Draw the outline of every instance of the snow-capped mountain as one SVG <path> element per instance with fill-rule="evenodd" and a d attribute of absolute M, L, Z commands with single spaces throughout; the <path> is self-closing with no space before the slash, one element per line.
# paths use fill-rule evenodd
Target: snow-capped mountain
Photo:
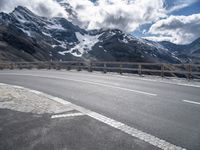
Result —
<path fill-rule="evenodd" d="M 35 15 L 30 11 L 27 8 L 19 6 L 12 13 L 8 14 L 4 13 L 0 13 L 0 32 L 1 30 L 0 37 L 1 45 L 1 49 L 8 49 L 5 45 L 10 46 L 19 51 L 25 52 L 28 50 L 32 52 L 29 56 L 31 61 L 35 59 L 42 60 L 51 60 L 49 59 L 58 60 L 66 60 L 70 57 L 74 57 L 71 55 L 64 57 L 58 53 L 59 50 L 62 51 L 73 48 L 78 41 L 76 37 L 76 32 L 82 34 L 88 33 L 86 31 L 74 25 L 70 22 L 63 18 L 55 18 L 49 19 Z M 39 52 L 43 57 L 31 58 L 33 54 L 37 54 L 39 48 L 41 51 L 45 51 L 45 56 Z M 28 47 L 24 47 L 23 43 L 27 43 Z M 37 45 L 37 51 L 33 45 Z M 25 42 L 25 40 L 29 42 Z"/>
<path fill-rule="evenodd" d="M 63 18 L 52 18 L 50 19 L 36 15 L 26 8 L 19 6 L 11 14 L 0 13 L 0 60 L 16 61 L 55 60 L 76 60 L 87 59 L 113 61 L 152 62 L 168 62 L 177 63 L 181 61 L 170 51 L 161 44 L 143 39 L 138 39 L 131 35 L 116 29 L 99 30 L 87 31 L 73 24 L 69 21 Z M 67 8 L 70 9 L 70 6 L 64 3 L 60 0 L 60 3 Z"/>
<path fill-rule="evenodd" d="M 159 43 L 163 46 L 163 47 L 169 50 L 174 55 L 182 60 L 182 62 L 191 63 L 199 63 L 200 61 L 200 38 L 197 39 L 193 42 L 189 44 L 183 45 L 178 45 L 170 42 L 164 41 Z"/>

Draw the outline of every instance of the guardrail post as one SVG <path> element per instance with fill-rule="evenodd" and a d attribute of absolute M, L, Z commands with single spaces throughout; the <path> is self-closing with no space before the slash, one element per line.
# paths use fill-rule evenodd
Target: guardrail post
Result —
<path fill-rule="evenodd" d="M 22 70 L 23 69 L 22 64 L 19 64 L 19 69 Z"/>
<path fill-rule="evenodd" d="M 27 68 L 27 69 L 31 70 L 32 68 L 32 63 L 28 63 L 30 64 L 26 64 L 28 65 Z"/>
<path fill-rule="evenodd" d="M 78 61 L 77 64 L 77 71 L 81 71 L 81 62 Z"/>
<path fill-rule="evenodd" d="M 71 70 L 71 64 L 69 62 L 67 65 L 67 69 L 68 71 Z"/>
<path fill-rule="evenodd" d="M 123 72 L 122 67 L 123 69 L 123 65 L 121 64 L 120 64 L 120 74 L 124 73 Z"/>
<path fill-rule="evenodd" d="M 11 62 L 9 69 L 12 70 L 14 69 L 13 64 Z"/>
<path fill-rule="evenodd" d="M 188 80 L 190 80 L 192 76 L 191 77 L 192 72 L 191 74 L 192 71 L 190 63 L 188 66 L 188 77 L 187 75 Z"/>
<path fill-rule="evenodd" d="M 92 69 L 92 62 L 90 62 L 88 67 L 88 71 L 90 72 L 94 71 Z"/>
<path fill-rule="evenodd" d="M 140 63 L 138 66 L 138 73 L 141 77 L 142 73 L 142 65 Z"/>
<path fill-rule="evenodd" d="M 57 63 L 56 64 L 56 70 L 60 70 L 61 69 L 60 64 L 60 62 L 59 62 Z"/>
<path fill-rule="evenodd" d="M 52 69 L 51 68 L 51 62 L 46 63 L 48 64 L 48 70 Z"/>
<path fill-rule="evenodd" d="M 106 70 L 107 66 L 105 62 L 104 65 L 103 72 L 106 73 L 108 71 Z"/>
<path fill-rule="evenodd" d="M 162 64 L 161 67 L 161 76 L 163 79 L 164 75 L 164 64 Z"/>

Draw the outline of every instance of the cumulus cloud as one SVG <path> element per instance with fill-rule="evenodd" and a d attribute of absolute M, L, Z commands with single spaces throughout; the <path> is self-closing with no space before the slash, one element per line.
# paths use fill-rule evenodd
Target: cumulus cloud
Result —
<path fill-rule="evenodd" d="M 184 16 L 171 16 L 165 19 L 162 19 L 153 24 L 149 30 L 148 33 L 154 35 L 146 38 L 155 40 L 160 41 L 164 40 L 173 42 L 179 44 L 186 44 L 191 42 L 198 38 L 200 35 L 200 14 L 192 14 L 194 15 Z"/>
<path fill-rule="evenodd" d="M 0 9 L 1 13 L 2 11 L 7 13 L 13 11 L 15 7 L 19 6 L 23 6 L 26 7 L 35 13 L 41 16 L 50 17 L 58 16 L 63 17 L 68 17 L 66 12 L 64 8 L 59 5 L 56 1 L 52 0 L 0 0 Z"/>
<path fill-rule="evenodd" d="M 166 16 L 166 14 L 164 6 L 164 0 L 153 0 L 155 1 L 149 0 L 98 0 L 94 3 L 89 0 L 65 0 L 68 1 L 77 13 L 78 15 L 79 20 L 81 20 L 88 29 L 103 28 L 116 28 L 129 32 L 133 31 L 139 27 L 140 25 L 151 22 L 154 22 Z"/>

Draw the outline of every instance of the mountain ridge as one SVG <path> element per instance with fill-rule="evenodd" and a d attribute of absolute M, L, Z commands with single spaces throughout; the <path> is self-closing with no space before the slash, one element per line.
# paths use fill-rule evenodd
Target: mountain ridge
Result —
<path fill-rule="evenodd" d="M 198 38 L 192 42 L 188 44 L 181 45 L 175 44 L 167 41 L 163 41 L 159 43 L 169 50 L 175 55 L 183 60 L 184 60 L 184 62 L 188 63 L 192 62 L 193 63 L 199 63 L 200 61 L 200 38 Z"/>
<path fill-rule="evenodd" d="M 137 38 L 118 29 L 103 29 L 87 31 L 72 23 L 64 18 L 54 17 L 56 18 L 47 18 L 38 16 L 26 8 L 19 5 L 14 11 L 8 14 L 4 13 L 0 13 L 0 57 L 1 61 L 49 61 L 53 60 L 57 61 L 76 60 L 84 60 L 117 61 L 146 62 L 156 62 L 177 63 L 181 63 L 182 61 L 175 53 L 170 50 L 162 43 Z M 10 58 L 9 55 L 13 56 L 15 55 L 16 57 Z M 11 50 L 9 49 L 13 49 L 13 55 Z M 23 56 L 21 59 L 17 57 Z"/>

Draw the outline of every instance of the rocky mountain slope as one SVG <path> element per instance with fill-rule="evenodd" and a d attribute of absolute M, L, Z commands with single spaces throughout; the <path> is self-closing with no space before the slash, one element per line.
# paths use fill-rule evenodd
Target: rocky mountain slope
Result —
<path fill-rule="evenodd" d="M 161 43 L 136 38 L 117 29 L 97 30 L 87 31 L 73 24 L 69 21 L 63 18 L 50 18 L 41 17 L 36 15 L 26 8 L 19 6 L 11 14 L 0 13 L 0 61 L 48 61 L 53 60 L 57 61 L 76 60 L 83 60 L 87 59 L 90 60 L 113 61 L 121 61 L 144 62 L 159 62 L 180 63 L 181 61 L 173 51 L 169 50 L 167 46 Z"/>
<path fill-rule="evenodd" d="M 200 63 L 200 38 L 197 39 L 193 42 L 189 44 L 185 45 L 177 45 L 173 43 L 164 41 L 162 42 L 160 42 L 160 44 L 174 54 L 174 55 L 182 60 L 182 62 L 189 63 Z"/>

